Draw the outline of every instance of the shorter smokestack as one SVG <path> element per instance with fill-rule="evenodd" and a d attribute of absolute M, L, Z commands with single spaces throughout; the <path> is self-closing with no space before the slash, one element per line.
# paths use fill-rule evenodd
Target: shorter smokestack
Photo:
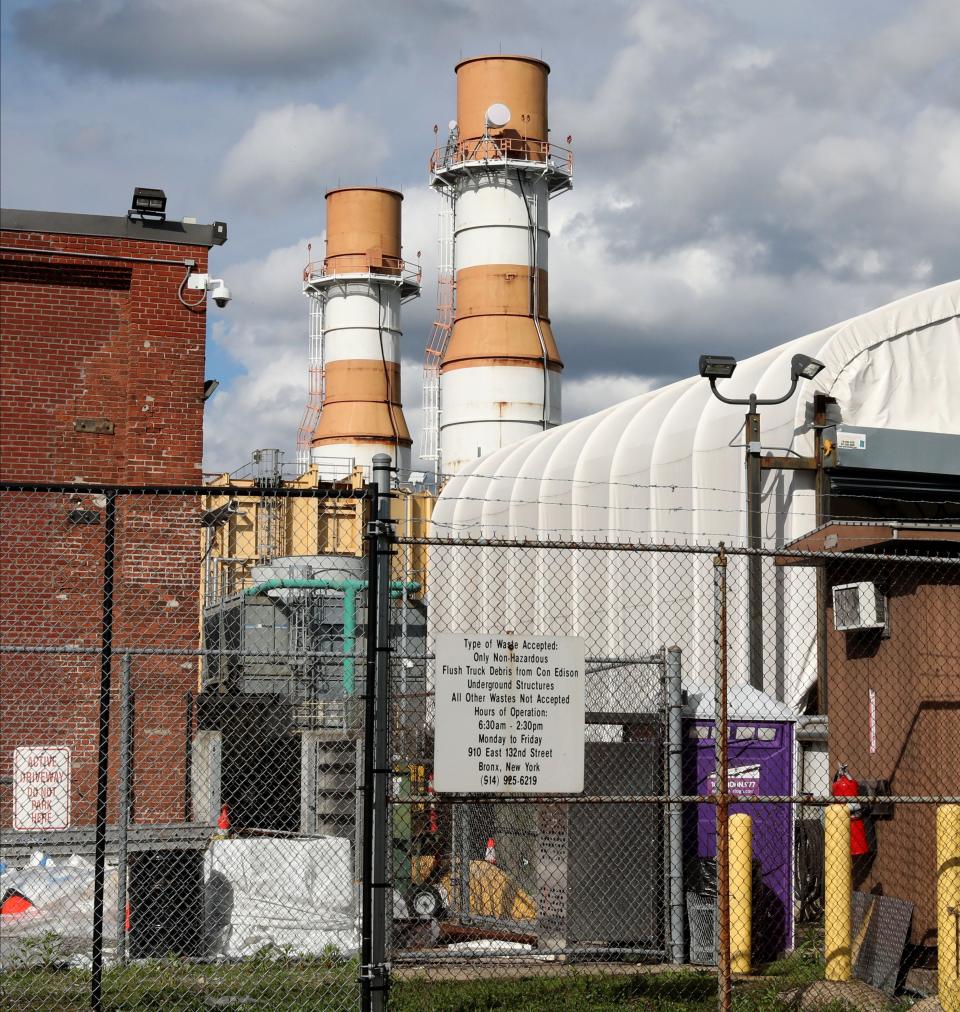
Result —
<path fill-rule="evenodd" d="M 311 442 L 311 461 L 318 465 L 323 480 L 343 479 L 356 464 L 369 468 L 376 453 L 389 453 L 401 472 L 409 471 L 411 438 L 402 409 L 400 374 L 401 303 L 419 294 L 419 270 L 401 260 L 401 193 L 390 189 L 355 187 L 328 191 L 326 255 L 321 265 L 310 265 L 305 275 L 305 291 L 322 303 L 322 408 Z"/>

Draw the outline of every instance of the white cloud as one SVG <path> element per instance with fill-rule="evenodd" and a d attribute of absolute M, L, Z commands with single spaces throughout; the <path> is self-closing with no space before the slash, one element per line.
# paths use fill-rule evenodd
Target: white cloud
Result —
<path fill-rule="evenodd" d="M 288 462 L 295 461 L 296 432 L 304 409 L 306 386 L 305 354 L 289 350 L 276 349 L 272 357 L 219 390 L 207 405 L 205 417 L 204 468 L 208 472 L 234 471 L 251 459 L 251 450 L 268 447 L 283 449 Z"/>
<path fill-rule="evenodd" d="M 651 390 L 657 385 L 656 380 L 641 376 L 598 373 L 584 378 L 573 378 L 565 382 L 563 388 L 563 413 L 564 421 L 570 421 L 593 413 Z"/>
<path fill-rule="evenodd" d="M 268 252 L 264 257 L 235 264 L 223 271 L 234 297 L 228 311 L 217 316 L 212 339 L 241 366 L 242 373 L 222 385 L 205 408 L 204 466 L 208 470 L 234 470 L 248 460 L 251 449 L 275 446 L 287 452 L 287 461 L 295 460 L 296 435 L 307 397 L 309 303 L 302 292 L 302 273 L 309 256 L 322 257 L 323 235 L 316 235 Z"/>
<path fill-rule="evenodd" d="M 14 15 L 4 39 L 7 72 L 3 156 L 4 199 L 17 206 L 44 206 L 50 192 L 64 195 L 64 210 L 121 213 L 132 182 L 165 186 L 173 213 L 229 220 L 231 239 L 211 265 L 234 289 L 234 304 L 214 319 L 213 338 L 242 369 L 209 403 L 208 450 L 238 463 L 255 444 L 293 441 L 306 390 L 307 304 L 299 289 L 308 236 L 323 228 L 323 189 L 340 182 L 402 186 L 406 257 L 424 254 L 424 297 L 404 306 L 404 402 L 412 429 L 418 427 L 421 353 L 433 318 L 438 200 L 426 183 L 430 127 L 455 115 L 454 65 L 458 56 L 498 48 L 494 27 L 510 21 L 510 49 L 542 54 L 549 62 L 553 138 L 574 134 L 576 189 L 551 204 L 551 311 L 562 357 L 568 418 L 634 392 L 633 382 L 665 381 L 694 370 L 698 351 L 714 349 L 746 355 L 956 275 L 958 245 L 951 226 L 960 209 L 960 64 L 949 59 L 960 40 L 954 0 L 856 0 L 795 10 L 769 4 L 705 4 L 696 0 L 640 0 L 595 6 L 587 20 L 576 0 L 556 0 L 547 23 L 533 0 L 411 0 L 388 10 L 374 0 L 355 0 L 329 25 L 306 1 L 211 0 L 202 18 L 183 0 L 40 0 Z M 103 88 L 100 73 L 129 78 L 122 88 Z M 314 257 L 322 254 L 322 236 L 314 235 Z M 217 37 L 211 14 L 224 23 Z"/>
<path fill-rule="evenodd" d="M 241 82 L 306 78 L 317 80 L 365 58 L 371 59 L 388 41 L 395 46 L 402 40 L 401 30 L 410 5 L 386 5 L 373 0 L 357 0 L 320 6 L 310 0 L 206 0 L 200 5 L 191 0 L 38 0 L 14 13 L 12 21 L 17 40 L 68 67 L 125 78 L 237 79 Z M 439 25 L 463 16 L 457 4 L 442 0 L 416 0 L 419 13 Z"/>
<path fill-rule="evenodd" d="M 250 128 L 225 155 L 220 174 L 221 184 L 230 195 L 250 198 L 260 206 L 269 207 L 280 201 L 312 195 L 321 198 L 325 190 L 343 180 L 366 179 L 389 152 L 382 130 L 365 116 L 340 103 L 328 109 L 306 103 L 285 105 L 258 115 Z"/>

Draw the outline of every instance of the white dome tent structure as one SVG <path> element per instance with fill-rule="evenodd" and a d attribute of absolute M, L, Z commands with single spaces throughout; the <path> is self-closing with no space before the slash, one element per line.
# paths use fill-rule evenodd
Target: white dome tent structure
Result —
<path fill-rule="evenodd" d="M 746 545 L 744 408 L 723 403 L 712 395 L 709 382 L 696 375 L 528 438 L 470 463 L 443 488 L 432 518 L 433 537 L 716 546 Z M 960 482 L 960 280 L 913 295 L 743 360 L 718 388 L 726 397 L 778 397 L 789 383 L 791 358 L 800 352 L 825 365 L 813 381 L 801 380 L 788 401 L 761 409 L 762 454 L 808 458 L 814 456 L 814 394 L 831 397 L 827 437 L 839 450 L 828 480 L 859 502 L 860 517 L 895 501 L 909 483 Z M 588 654 L 625 656 L 679 644 L 692 677 L 709 676 L 713 661 L 711 558 L 681 567 L 667 554 L 645 553 L 642 561 L 622 553 L 566 550 L 562 564 L 553 549 L 508 548 L 479 557 L 457 547 L 433 546 L 430 594 L 431 632 L 478 626 L 585 636 Z M 791 595 L 791 581 L 810 577 L 764 559 L 766 587 L 775 585 L 781 607 L 764 611 L 763 691 L 797 709 L 817 679 L 815 598 L 808 593 Z M 771 469 L 762 471 L 762 545 L 780 548 L 817 526 L 816 476 L 812 470 Z M 730 686 L 747 683 L 747 636 L 733 635 L 730 644 Z M 730 585 L 729 628 L 746 629 L 746 580 Z M 649 643 L 623 642 L 626 614 L 645 612 Z M 550 629 L 544 627 L 543 595 L 551 594 Z M 559 595 L 565 629 L 557 628 Z"/>

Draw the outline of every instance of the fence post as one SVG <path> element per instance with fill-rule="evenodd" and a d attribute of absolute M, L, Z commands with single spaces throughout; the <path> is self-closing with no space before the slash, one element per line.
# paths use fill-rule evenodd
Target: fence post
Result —
<path fill-rule="evenodd" d="M 101 1010 L 102 996 L 104 889 L 109 761 L 109 741 L 115 561 L 116 557 L 116 492 L 108 489 L 105 494 L 101 629 L 99 702 L 98 707 L 98 733 L 95 820 L 94 885 L 92 918 L 91 971 L 90 1005 L 95 1012 Z"/>
<path fill-rule="evenodd" d="M 716 797 L 715 818 L 717 905 L 714 936 L 716 943 L 718 979 L 718 1007 L 723 1012 L 729 1009 L 731 996 L 730 976 L 728 790 L 727 609 L 727 557 L 722 541 L 714 561 L 714 591 L 715 697 L 714 731 L 716 768 L 714 792 Z"/>
<path fill-rule="evenodd" d="M 192 776 L 193 754 L 193 732 L 195 701 L 194 692 L 187 692 L 185 698 L 185 726 L 184 749 L 184 797 L 183 816 L 184 822 L 189 823 L 192 819 Z"/>
<path fill-rule="evenodd" d="M 729 849 L 731 907 L 736 909 L 736 916 L 731 916 L 730 932 L 731 972 L 741 974 L 749 974 L 751 969 L 752 929 L 752 818 L 745 814 L 735 814 L 730 817 L 729 822 L 730 850 Z"/>
<path fill-rule="evenodd" d="M 960 927 L 960 805 L 940 805 L 937 814 L 936 830 L 937 848 L 938 972 L 938 996 L 943 1009 L 950 1012 L 960 1009 Z"/>
<path fill-rule="evenodd" d="M 684 899 L 683 890 L 682 815 L 681 804 L 673 799 L 683 794 L 682 775 L 682 692 L 681 651 L 678 646 L 672 646 L 666 652 L 664 673 L 665 677 L 667 725 L 666 743 L 667 753 L 667 794 L 670 799 L 667 811 L 667 846 L 669 893 L 669 951 L 671 963 L 679 964 L 684 960 Z"/>
<path fill-rule="evenodd" d="M 131 752 L 131 656 L 125 653 L 122 657 L 120 703 L 120 758 L 118 816 L 118 875 L 116 940 L 118 961 L 124 962 L 126 957 L 127 849 L 130 808 Z"/>
<path fill-rule="evenodd" d="M 367 611 L 367 669 L 364 732 L 364 839 L 362 885 L 361 964 L 362 1009 L 372 1012 L 384 1012 L 389 984 L 387 957 L 387 899 L 392 897 L 387 848 L 388 840 L 389 727 L 390 575 L 390 490 L 391 460 L 388 454 L 376 454 L 373 459 L 373 483 L 368 487 L 372 509 L 367 531 L 368 573 Z"/>
<path fill-rule="evenodd" d="M 827 807 L 825 813 L 824 925 L 825 945 L 825 979 L 837 981 L 850 980 L 852 975 L 851 949 L 852 903 L 852 861 L 850 841 L 850 814 L 847 804 L 832 804 Z"/>
<path fill-rule="evenodd" d="M 365 533 L 367 565 L 365 685 L 364 690 L 362 805 L 361 902 L 360 981 L 361 985 L 361 1009 L 366 1012 L 371 1009 L 372 981 L 371 972 L 373 897 L 372 880 L 373 874 L 374 766 L 374 727 L 376 707 L 376 654 L 378 551 L 377 523 L 377 486 L 371 483 L 366 486 L 365 504 L 367 523 Z"/>

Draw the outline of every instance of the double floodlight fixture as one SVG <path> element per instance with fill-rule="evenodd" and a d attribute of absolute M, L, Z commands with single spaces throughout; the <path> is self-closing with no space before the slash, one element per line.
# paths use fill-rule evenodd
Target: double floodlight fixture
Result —
<path fill-rule="evenodd" d="M 758 405 L 772 405 L 782 403 L 792 397 L 800 379 L 813 380 L 825 367 L 822 362 L 804 354 L 795 354 L 791 361 L 791 387 L 782 397 L 771 399 L 759 399 L 755 393 L 746 398 L 730 398 L 720 393 L 716 387 L 716 380 L 731 378 L 738 364 L 733 356 L 703 355 L 699 357 L 699 375 L 709 380 L 712 392 L 722 402 L 735 405 L 749 405 L 751 411 L 755 411 Z"/>
<path fill-rule="evenodd" d="M 152 218 L 163 221 L 166 217 L 165 211 L 167 199 L 163 189 L 140 187 L 135 187 L 130 210 L 128 212 L 128 217 Z"/>

